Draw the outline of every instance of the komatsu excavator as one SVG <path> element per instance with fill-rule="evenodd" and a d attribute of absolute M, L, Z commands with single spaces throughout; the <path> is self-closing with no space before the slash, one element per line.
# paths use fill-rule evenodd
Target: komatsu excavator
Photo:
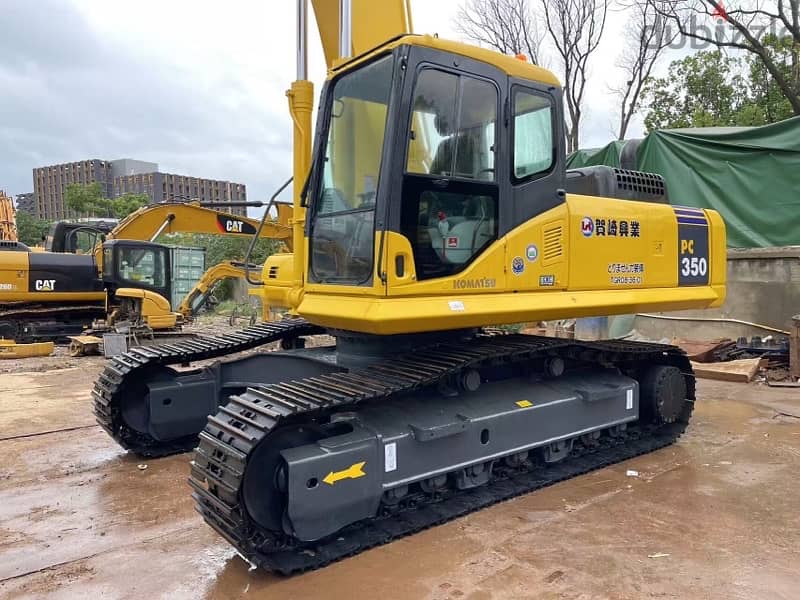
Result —
<path fill-rule="evenodd" d="M 338 19 L 332 1 L 313 2 L 323 39 L 335 24 L 341 41 L 322 92 L 313 152 L 309 150 L 311 86 L 305 79 L 306 3 L 298 0 L 298 78 L 289 91 L 295 146 L 294 252 L 269 258 L 262 273 L 264 298 L 284 297 L 295 316 L 226 335 L 134 350 L 109 362 L 92 391 L 97 420 L 121 445 L 140 455 L 155 456 L 196 448 L 189 478 L 197 508 L 208 524 L 254 565 L 283 573 L 305 571 L 537 488 L 668 445 L 686 429 L 695 402 L 695 381 L 687 355 L 673 346 L 620 340 L 588 341 L 497 333 L 486 326 L 552 319 L 720 306 L 725 296 L 726 227 L 716 211 L 667 204 L 663 180 L 656 175 L 605 168 L 566 173 L 562 88 L 551 72 L 514 57 L 429 36 L 410 35 L 409 9 L 405 2 L 364 3 L 340 1 Z M 279 340 L 284 349 L 178 371 L 169 366 L 222 356 Z M 322 332 L 335 337 L 335 345 L 304 348 L 301 337 Z M 368 37 L 388 22 L 401 25 L 381 42 Z"/>
<path fill-rule="evenodd" d="M 123 320 L 137 320 L 155 330 L 173 328 L 185 315 L 172 311 L 169 300 L 172 285 L 169 247 L 153 242 L 160 234 L 181 232 L 206 233 L 238 237 L 264 237 L 284 241 L 291 248 L 291 229 L 288 224 L 291 207 L 277 203 L 278 216 L 275 221 L 263 222 L 218 211 L 198 203 L 167 203 L 148 205 L 130 214 L 95 244 L 88 254 L 73 253 L 79 232 L 103 233 L 107 231 L 95 224 L 56 224 L 48 240 L 48 247 L 56 251 L 35 252 L 20 242 L 0 242 L 0 337 L 24 341 L 60 339 L 80 333 L 96 319 L 105 320 L 110 325 Z"/>

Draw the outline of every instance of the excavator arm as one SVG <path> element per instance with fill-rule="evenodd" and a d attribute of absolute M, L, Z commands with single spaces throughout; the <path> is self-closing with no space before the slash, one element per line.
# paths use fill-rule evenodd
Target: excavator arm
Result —
<path fill-rule="evenodd" d="M 152 241 L 162 234 L 179 232 L 214 234 L 250 238 L 258 232 L 259 220 L 218 211 L 193 202 L 191 203 L 154 204 L 143 207 L 127 216 L 108 234 L 107 239 L 119 239 Z M 292 245 L 292 232 L 289 222 L 291 215 L 291 206 L 284 204 L 276 204 L 278 215 L 277 220 L 266 220 L 260 232 L 260 237 L 281 240 L 291 249 Z M 98 244 L 94 251 L 98 266 L 102 265 L 102 245 Z"/>
<path fill-rule="evenodd" d="M 195 201 L 191 203 L 155 204 L 143 207 L 127 216 L 109 234 L 109 239 L 129 239 L 152 240 L 163 233 L 176 233 L 181 232 L 219 234 L 246 237 L 252 236 L 260 225 L 258 220 L 219 211 L 205 207 Z M 291 243 L 291 230 L 288 225 L 291 208 L 283 208 L 288 205 L 278 205 L 279 216 L 276 221 L 267 221 L 262 229 L 261 237 L 279 239 Z"/>
<path fill-rule="evenodd" d="M 201 278 L 187 294 L 182 301 L 177 311 L 185 317 L 193 316 L 205 303 L 216 286 L 225 279 L 230 278 L 245 279 L 247 270 L 258 272 L 262 268 L 253 266 L 248 269 L 241 263 L 226 261 L 213 266 L 206 271 Z"/>

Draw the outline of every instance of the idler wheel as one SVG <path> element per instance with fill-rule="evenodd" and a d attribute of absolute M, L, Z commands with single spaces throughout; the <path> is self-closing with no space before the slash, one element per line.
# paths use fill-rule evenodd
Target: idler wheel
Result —
<path fill-rule="evenodd" d="M 682 415 L 687 399 L 687 387 L 686 380 L 679 368 L 673 366 L 659 365 L 648 369 L 640 379 L 640 411 L 646 422 L 654 422 L 658 424 L 667 424 L 675 422 Z"/>

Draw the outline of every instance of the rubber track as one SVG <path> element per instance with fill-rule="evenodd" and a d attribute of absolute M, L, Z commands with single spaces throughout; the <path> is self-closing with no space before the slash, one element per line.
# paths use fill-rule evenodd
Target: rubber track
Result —
<path fill-rule="evenodd" d="M 693 403 L 682 421 L 655 429 L 633 428 L 625 438 L 602 438 L 606 447 L 586 449 L 555 465 L 499 478 L 487 485 L 454 494 L 384 518 L 376 518 L 348 526 L 326 541 L 302 545 L 284 535 L 264 531 L 250 521 L 240 502 L 240 492 L 249 454 L 275 427 L 324 418 L 328 413 L 366 401 L 372 402 L 432 385 L 463 368 L 555 355 L 617 365 L 669 364 L 690 375 L 692 366 L 681 350 L 670 346 L 624 342 L 577 342 L 569 340 L 514 335 L 478 337 L 468 345 L 445 345 L 385 361 L 364 369 L 251 388 L 235 397 L 208 421 L 195 454 L 189 479 L 198 512 L 251 563 L 284 574 L 311 570 L 512 497 L 663 447 L 675 441 L 684 432 Z M 694 378 L 689 376 L 687 398 L 694 399 Z"/>
<path fill-rule="evenodd" d="M 127 426 L 122 419 L 120 407 L 126 392 L 134 385 L 144 380 L 149 372 L 159 367 L 220 357 L 251 349 L 269 343 L 300 336 L 324 333 L 325 330 L 300 318 L 294 318 L 280 321 L 260 323 L 241 330 L 218 336 L 200 336 L 190 339 L 144 347 L 137 347 L 110 360 L 96 381 L 92 392 L 94 413 L 97 421 L 109 435 L 124 448 L 144 457 L 157 457 L 191 450 L 197 445 L 197 435 L 189 436 L 165 443 L 159 442 Z"/>

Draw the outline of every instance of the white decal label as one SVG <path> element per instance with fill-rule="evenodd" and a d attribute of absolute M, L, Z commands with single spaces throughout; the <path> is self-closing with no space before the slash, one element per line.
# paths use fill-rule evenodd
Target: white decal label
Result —
<path fill-rule="evenodd" d="M 55 287 L 55 280 L 53 279 L 42 280 L 36 279 L 34 285 L 35 291 L 53 291 Z"/>
<path fill-rule="evenodd" d="M 464 302 L 460 301 L 449 301 L 448 303 L 451 311 L 455 311 L 460 312 L 465 310 Z"/>
<path fill-rule="evenodd" d="M 385 472 L 391 472 L 397 470 L 397 456 L 396 443 L 393 442 L 385 445 Z"/>
<path fill-rule="evenodd" d="M 626 390 L 626 410 L 632 410 L 633 408 L 633 389 L 630 389 Z"/>

